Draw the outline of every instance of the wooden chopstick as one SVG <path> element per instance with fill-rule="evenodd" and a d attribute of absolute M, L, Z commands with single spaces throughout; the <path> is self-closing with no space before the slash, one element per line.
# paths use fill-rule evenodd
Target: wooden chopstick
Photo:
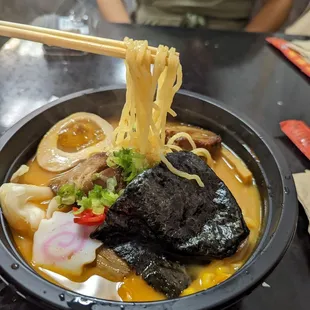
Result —
<path fill-rule="evenodd" d="M 0 35 L 8 37 L 12 37 L 42 43 L 47 45 L 60 47 L 75 50 L 120 58 L 125 58 L 126 50 L 126 44 L 122 41 L 78 34 L 57 30 L 15 23 L 8 22 L 0 20 Z M 152 61 L 153 63 L 157 52 L 157 48 L 149 46 L 148 48 L 151 53 Z"/>
<path fill-rule="evenodd" d="M 76 39 L 55 35 L 27 30 L 11 27 L 4 26 L 0 25 L 0 35 L 32 41 L 41 43 L 52 46 L 87 52 L 109 56 L 120 58 L 124 58 L 126 50 L 123 48 L 110 45 L 106 45 L 90 42 L 84 40 Z"/>
<path fill-rule="evenodd" d="M 0 26 L 11 27 L 13 28 L 26 30 L 47 34 L 69 38 L 79 40 L 85 40 L 89 42 L 101 44 L 109 46 L 113 46 L 122 48 L 126 48 L 125 42 L 116 40 L 103 38 L 99 37 L 77 34 L 75 33 L 62 31 L 53 29 L 34 26 L 23 24 L 9 22 L 3 21 L 0 20 Z M 156 55 L 157 51 L 157 48 L 149 46 L 148 49 L 152 52 L 150 53 Z"/>

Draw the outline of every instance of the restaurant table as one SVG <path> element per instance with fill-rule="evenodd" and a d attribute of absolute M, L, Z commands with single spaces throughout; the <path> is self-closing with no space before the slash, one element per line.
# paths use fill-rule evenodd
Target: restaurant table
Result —
<path fill-rule="evenodd" d="M 220 101 L 225 105 L 245 114 L 264 129 L 274 140 L 285 156 L 293 173 L 303 171 L 310 168 L 309 162 L 281 131 L 278 122 L 289 119 L 296 119 L 310 122 L 310 94 L 309 79 L 302 74 L 279 53 L 265 42 L 266 35 L 235 32 L 143 27 L 139 26 L 111 25 L 102 22 L 96 29 L 96 34 L 103 37 L 118 39 L 128 36 L 137 39 L 147 39 L 151 45 L 164 44 L 175 47 L 180 52 L 184 75 L 182 88 L 188 90 L 207 95 Z M 122 60 L 109 57 L 88 54 L 83 56 L 45 56 L 41 44 L 12 40 L 0 50 L 0 135 L 24 116 L 52 99 L 85 89 L 117 84 L 125 86 L 125 68 Z M 310 306 L 310 238 L 307 232 L 308 222 L 303 210 L 300 205 L 297 231 L 293 241 L 283 259 L 270 276 L 249 295 L 229 310 L 291 310 L 295 309 L 308 310 Z M 0 309 L 12 309 L 25 310 L 39 309 L 14 293 L 12 288 L 0 283 Z"/>

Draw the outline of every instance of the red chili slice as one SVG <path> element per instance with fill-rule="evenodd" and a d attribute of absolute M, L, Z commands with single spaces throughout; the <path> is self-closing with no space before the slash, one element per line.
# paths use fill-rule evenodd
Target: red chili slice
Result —
<path fill-rule="evenodd" d="M 75 217 L 79 217 L 92 216 L 94 215 L 91 209 L 87 209 L 82 212 L 78 214 L 75 214 Z M 74 207 L 72 208 L 73 212 L 77 212 L 79 209 L 80 208 Z"/>
<path fill-rule="evenodd" d="M 94 215 L 93 212 L 91 216 L 88 212 L 88 214 L 83 215 L 80 217 L 78 217 L 74 218 L 74 223 L 80 224 L 83 225 L 89 225 L 87 226 L 97 225 L 101 224 L 105 219 L 106 215 L 104 214 L 98 215 Z"/>
<path fill-rule="evenodd" d="M 280 123 L 281 129 L 288 137 L 300 150 L 310 161 L 310 128 L 302 121 L 292 120 L 288 120 Z"/>
<path fill-rule="evenodd" d="M 77 207 L 72 207 L 73 212 L 75 212 L 79 210 L 79 208 Z"/>

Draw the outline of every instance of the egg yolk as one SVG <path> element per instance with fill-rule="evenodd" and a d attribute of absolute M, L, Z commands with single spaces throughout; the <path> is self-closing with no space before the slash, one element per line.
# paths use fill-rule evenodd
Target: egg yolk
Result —
<path fill-rule="evenodd" d="M 58 135 L 57 147 L 61 150 L 67 152 L 76 152 L 82 149 L 93 145 L 103 140 L 105 136 L 102 130 L 98 125 L 93 122 L 89 120 L 82 120 L 84 121 L 78 120 L 80 121 L 73 121 L 67 126 L 61 129 Z"/>

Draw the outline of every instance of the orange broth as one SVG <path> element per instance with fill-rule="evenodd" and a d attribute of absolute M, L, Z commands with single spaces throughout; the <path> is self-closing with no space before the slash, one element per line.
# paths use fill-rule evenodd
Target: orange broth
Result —
<path fill-rule="evenodd" d="M 242 210 L 246 222 L 250 230 L 249 238 L 234 256 L 222 260 L 214 261 L 208 265 L 202 266 L 189 266 L 188 269 L 198 275 L 188 288 L 183 291 L 182 296 L 198 292 L 219 284 L 227 279 L 242 267 L 254 249 L 259 236 L 261 224 L 261 203 L 259 193 L 254 181 L 249 184 L 244 184 L 235 169 L 227 162 L 220 152 L 215 159 L 215 163 L 213 169 L 220 179 L 222 179 L 234 196 Z M 118 283 L 115 287 L 116 292 L 123 301 L 152 301 L 165 299 L 165 296 L 157 292 L 151 287 L 139 276 L 133 273 L 122 281 Z M 64 286 L 61 280 L 56 280 L 47 275 L 42 268 L 35 265 L 32 261 L 32 249 L 33 243 L 32 238 L 19 235 L 13 230 L 13 236 L 17 247 L 26 262 L 37 272 L 43 277 L 57 285 Z M 57 175 L 42 169 L 34 158 L 28 162 L 29 167 L 29 171 L 19 179 L 19 183 L 39 185 L 47 186 L 52 178 Z M 51 269 L 50 270 L 60 274 L 66 278 L 76 282 L 84 282 L 93 275 L 98 275 L 110 281 L 115 280 L 104 274 L 94 263 L 84 266 L 84 270 L 81 276 L 72 276 L 63 272 Z M 82 133 L 80 137 L 74 134 L 74 138 L 78 147 L 89 142 L 85 137 L 84 131 L 80 132 Z M 72 148 L 72 141 L 68 135 L 62 139 L 62 145 L 67 141 L 71 141 L 69 147 Z M 241 161 L 235 154 L 231 152 L 237 161 Z M 87 135 L 93 139 L 95 135 L 89 134 Z M 72 129 L 65 134 L 72 134 Z M 87 130 L 89 131 L 91 127 L 88 125 Z M 111 123 L 115 126 L 115 121 Z"/>

